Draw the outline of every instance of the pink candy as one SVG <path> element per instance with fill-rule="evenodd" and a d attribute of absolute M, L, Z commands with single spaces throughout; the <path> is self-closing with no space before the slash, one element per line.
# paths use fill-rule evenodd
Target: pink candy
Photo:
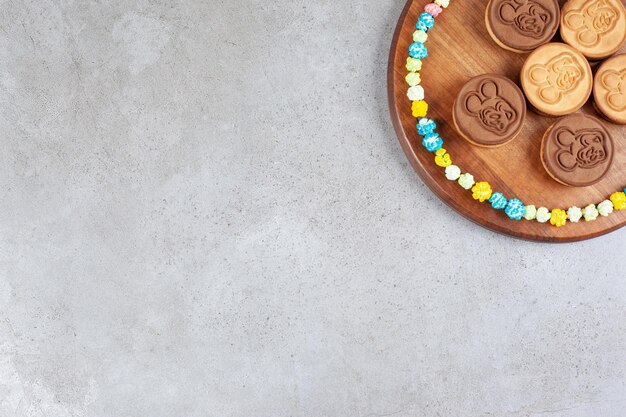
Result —
<path fill-rule="evenodd" d="M 425 6 L 425 12 L 430 13 L 433 17 L 437 17 L 442 11 L 442 7 L 438 5 L 433 3 L 430 3 Z"/>

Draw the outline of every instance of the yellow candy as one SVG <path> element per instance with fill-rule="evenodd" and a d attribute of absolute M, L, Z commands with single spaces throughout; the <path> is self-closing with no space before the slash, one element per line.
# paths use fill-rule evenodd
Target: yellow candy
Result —
<path fill-rule="evenodd" d="M 487 182 L 480 182 L 475 184 L 472 188 L 473 196 L 474 199 L 483 202 L 491 198 L 493 191 L 489 183 Z"/>
<path fill-rule="evenodd" d="M 441 167 L 447 167 L 451 165 L 452 164 L 452 160 L 450 154 L 448 154 L 446 150 L 442 148 L 438 150 L 437 150 L 435 154 L 435 164 Z"/>
<path fill-rule="evenodd" d="M 626 208 L 626 193 L 622 192 L 616 192 L 610 196 L 610 199 L 613 204 L 615 210 L 625 210 Z"/>
<path fill-rule="evenodd" d="M 427 115 L 428 109 L 428 104 L 423 100 L 419 100 L 421 101 L 416 101 L 412 103 L 412 113 L 413 117 L 420 118 L 424 117 Z"/>
<path fill-rule="evenodd" d="M 551 213 L 550 223 L 554 226 L 559 227 L 565 226 L 567 221 L 567 212 L 561 209 L 553 209 Z"/>

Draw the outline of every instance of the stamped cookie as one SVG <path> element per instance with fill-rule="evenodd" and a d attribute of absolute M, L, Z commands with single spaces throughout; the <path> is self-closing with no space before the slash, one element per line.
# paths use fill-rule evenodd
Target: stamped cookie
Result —
<path fill-rule="evenodd" d="M 562 43 L 550 43 L 540 47 L 529 55 L 522 68 L 521 75 L 521 84 L 528 100 L 539 113 L 550 116 L 563 116 L 574 112 L 581 108 L 591 95 L 593 82 L 591 69 L 589 63 L 582 54 L 571 47 Z"/>
<path fill-rule="evenodd" d="M 608 172 L 613 160 L 614 150 L 613 141 L 603 122 L 594 117 L 578 113 L 563 118 L 558 121 L 547 130 L 542 141 L 541 160 L 547 172 L 557 181 L 568 186 L 581 187 L 592 185 L 601 180 Z"/>
<path fill-rule="evenodd" d="M 496 74 L 485 74 L 470 79 L 461 89 L 453 105 L 453 121 L 458 132 L 468 141 L 478 146 L 489 147 L 501 146 L 515 138 L 522 128 L 526 114 L 526 102 L 523 94 L 517 85 L 507 78 Z"/>
<path fill-rule="evenodd" d="M 609 120 L 615 123 L 622 124 L 626 124 L 626 54 L 622 54 L 614 57 L 608 60 L 601 65 L 596 74 L 594 80 L 594 98 L 596 109 Z"/>
<path fill-rule="evenodd" d="M 617 52 L 626 40 L 626 11 L 621 0 L 568 0 L 562 8 L 560 33 L 563 40 L 578 50 L 591 60 L 600 60 L 610 56 Z"/>
<path fill-rule="evenodd" d="M 557 0 L 490 0 L 487 6 L 485 18 L 488 31 L 495 42 L 503 48 L 514 52 L 521 53 L 529 52 L 550 41 L 557 32 L 560 21 L 560 7 Z"/>

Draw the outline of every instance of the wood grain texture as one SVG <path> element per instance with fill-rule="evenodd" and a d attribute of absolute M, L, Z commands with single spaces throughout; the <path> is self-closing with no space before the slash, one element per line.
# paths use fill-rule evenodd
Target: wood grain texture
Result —
<path fill-rule="evenodd" d="M 452 106 L 456 93 L 470 77 L 491 72 L 506 75 L 519 84 L 519 74 L 526 56 L 507 51 L 496 45 L 489 36 L 484 21 L 486 1 L 456 1 L 436 19 L 435 28 L 429 32 L 428 47 L 429 57 L 425 59 L 421 75 L 430 107 L 429 116 L 438 122 L 438 131 L 444 139 L 445 147 L 452 155 L 454 163 L 474 175 L 477 181 L 488 181 L 495 190 L 503 192 L 507 197 L 516 196 L 527 204 L 566 209 L 574 204 L 581 207 L 607 199 L 610 194 L 626 187 L 626 127 L 607 123 L 616 145 L 616 155 L 611 171 L 602 181 L 590 187 L 574 188 L 559 184 L 548 175 L 542 166 L 540 158 L 540 147 L 543 134 L 556 119 L 540 116 L 529 110 L 522 133 L 506 146 L 490 149 L 473 146 L 459 136 L 452 123 Z M 406 96 L 405 63 L 416 20 L 427 0 L 409 0 L 402 13 L 391 46 L 388 74 L 388 88 L 391 117 L 400 142 L 410 162 L 427 186 L 445 202 L 463 216 L 493 231 L 529 240 L 555 242 L 572 242 L 596 237 L 616 230 L 626 225 L 626 211 L 616 212 L 608 217 L 591 222 L 583 221 L 560 228 L 523 220 L 519 222 L 508 219 L 504 212 L 494 210 L 486 203 L 480 203 L 472 199 L 471 193 L 445 178 L 444 170 L 434 164 L 433 155 L 424 150 L 415 128 L 416 120 L 411 116 L 410 102 Z M 581 111 L 599 117 L 590 100 Z M 626 53 L 625 47 L 618 53 Z"/>

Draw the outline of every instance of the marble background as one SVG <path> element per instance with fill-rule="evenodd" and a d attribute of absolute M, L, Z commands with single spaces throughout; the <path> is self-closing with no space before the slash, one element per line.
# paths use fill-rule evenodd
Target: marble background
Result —
<path fill-rule="evenodd" d="M 583 243 L 558 246 L 525 242 L 493 234 L 457 216 L 422 184 L 401 151 L 389 120 L 386 97 L 386 68 L 389 43 L 404 1 L 198 0 L 0 0 L 0 416 L 48 417 L 224 417 L 335 416 L 358 417 L 623 417 L 626 409 L 626 230 Z"/>

